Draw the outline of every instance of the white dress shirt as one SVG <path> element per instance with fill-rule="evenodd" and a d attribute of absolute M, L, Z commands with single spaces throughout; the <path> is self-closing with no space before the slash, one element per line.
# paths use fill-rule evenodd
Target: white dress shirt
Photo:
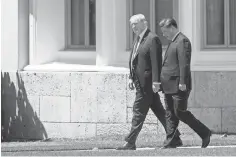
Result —
<path fill-rule="evenodd" d="M 147 28 L 145 28 L 141 34 L 138 36 L 140 37 L 138 41 L 137 40 L 135 44 L 137 44 L 137 46 L 133 46 L 137 48 L 134 50 L 133 49 L 132 62 L 134 58 L 135 57 L 139 46 L 141 41 L 142 41 L 142 39 L 144 35 L 147 30 Z"/>

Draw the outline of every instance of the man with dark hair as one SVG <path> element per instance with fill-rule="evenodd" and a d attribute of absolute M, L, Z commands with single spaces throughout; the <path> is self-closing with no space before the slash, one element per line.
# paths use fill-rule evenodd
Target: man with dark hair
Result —
<path fill-rule="evenodd" d="M 166 130 L 165 117 L 165 111 L 161 103 L 160 98 L 158 92 L 160 89 L 160 77 L 162 62 L 162 46 L 158 36 L 154 33 L 149 30 L 147 26 L 147 22 L 144 15 L 140 14 L 136 14 L 130 18 L 130 24 L 133 30 L 136 35 L 133 48 L 130 55 L 129 64 L 130 69 L 129 82 L 129 87 L 132 91 L 136 87 L 136 95 L 135 100 L 133 106 L 133 110 L 132 125 L 130 133 L 125 138 L 126 143 L 122 146 L 116 149 L 119 150 L 135 150 L 136 148 L 135 143 L 139 133 L 141 130 L 147 114 L 150 107 L 154 113 L 160 121 Z M 171 145 L 177 146 L 181 146 L 182 142 L 179 137 L 180 133 L 177 131 L 173 141 L 172 140 Z"/>
<path fill-rule="evenodd" d="M 163 34 L 167 39 L 171 41 L 167 48 L 163 62 L 162 66 L 161 77 L 161 83 L 163 90 L 165 98 L 166 110 L 166 114 L 167 136 L 163 148 L 173 148 L 171 142 L 175 136 L 179 122 L 179 119 L 186 124 L 194 130 L 202 139 L 202 148 L 206 148 L 210 142 L 211 131 L 205 125 L 195 118 L 191 112 L 187 110 L 187 103 L 190 92 L 192 88 L 191 83 L 191 73 L 190 69 L 191 55 L 191 44 L 189 40 L 185 35 L 178 31 L 177 24 L 175 20 L 171 18 L 167 18 L 162 20 L 159 24 L 161 28 Z"/>

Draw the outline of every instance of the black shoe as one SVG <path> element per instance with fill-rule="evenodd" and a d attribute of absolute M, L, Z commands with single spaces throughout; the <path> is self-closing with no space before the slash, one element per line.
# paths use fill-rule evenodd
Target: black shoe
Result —
<path fill-rule="evenodd" d="M 175 144 L 176 147 L 180 147 L 183 146 L 182 140 L 180 138 Z"/>
<path fill-rule="evenodd" d="M 179 139 L 174 142 L 173 142 L 170 144 L 166 146 L 161 147 L 160 149 L 166 149 L 179 147 L 183 146 L 182 140 L 179 138 Z"/>
<path fill-rule="evenodd" d="M 120 147 L 116 148 L 116 150 L 136 150 L 136 145 L 135 144 L 131 144 L 127 142 L 125 145 Z"/>
<path fill-rule="evenodd" d="M 209 131 L 208 135 L 204 138 L 202 140 L 202 146 L 200 147 L 205 148 L 209 145 L 210 142 L 211 132 L 211 131 Z"/>

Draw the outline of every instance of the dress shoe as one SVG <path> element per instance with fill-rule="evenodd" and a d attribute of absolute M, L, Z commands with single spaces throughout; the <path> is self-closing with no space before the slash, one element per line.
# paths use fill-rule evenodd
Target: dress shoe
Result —
<path fill-rule="evenodd" d="M 211 132 L 211 131 L 209 131 L 208 135 L 204 138 L 202 140 L 202 146 L 200 147 L 205 148 L 209 145 L 210 142 Z"/>
<path fill-rule="evenodd" d="M 183 146 L 182 140 L 180 140 L 182 139 L 178 140 L 175 144 L 176 147 L 180 147 Z"/>
<path fill-rule="evenodd" d="M 128 143 L 127 141 L 127 143 L 120 147 L 116 148 L 116 150 L 136 150 L 136 145 L 134 144 Z"/>
<path fill-rule="evenodd" d="M 160 149 L 166 149 L 179 147 L 183 146 L 182 140 L 180 138 L 176 140 L 174 140 L 176 141 L 171 143 L 171 144 L 161 147 Z"/>

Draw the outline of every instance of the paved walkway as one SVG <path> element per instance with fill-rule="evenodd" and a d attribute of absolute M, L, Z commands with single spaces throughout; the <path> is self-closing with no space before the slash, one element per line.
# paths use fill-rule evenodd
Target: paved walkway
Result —
<path fill-rule="evenodd" d="M 49 151 L 76 150 L 90 150 L 113 149 L 124 144 L 124 142 L 122 138 L 96 137 L 98 138 L 88 139 L 50 139 L 45 141 L 25 142 L 2 142 L 1 144 L 1 148 L 2 152 L 6 152 L 29 151 Z M 152 149 L 157 148 L 162 146 L 163 140 L 164 139 L 159 139 L 155 138 L 155 135 L 143 135 L 138 137 L 138 139 L 136 144 L 138 149 Z M 236 146 L 236 135 L 230 135 L 226 136 L 213 134 L 211 138 L 211 142 L 209 146 L 211 147 L 216 146 L 228 146 L 232 147 Z M 198 136 L 186 135 L 181 135 L 181 138 L 183 142 L 183 148 L 190 147 L 195 148 L 193 147 L 198 148 L 201 144 L 201 140 Z"/>

